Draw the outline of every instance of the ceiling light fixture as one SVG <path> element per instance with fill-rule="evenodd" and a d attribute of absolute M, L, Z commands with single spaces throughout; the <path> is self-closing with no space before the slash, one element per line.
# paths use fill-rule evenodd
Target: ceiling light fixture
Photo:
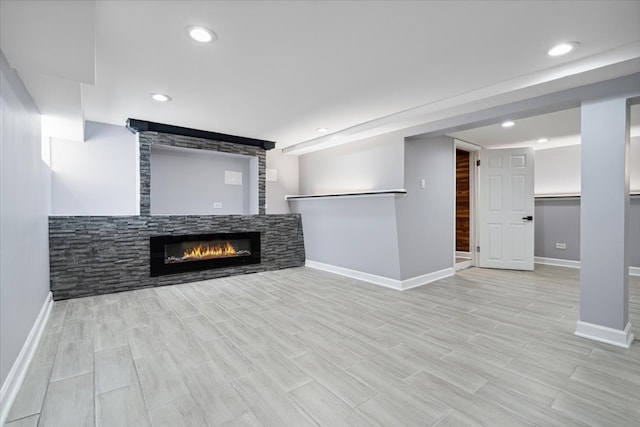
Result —
<path fill-rule="evenodd" d="M 315 129 L 318 131 L 316 132 L 325 133 L 329 131 L 329 129 L 322 127 Z"/>
<path fill-rule="evenodd" d="M 536 141 L 539 143 L 541 143 L 548 142 L 548 138 L 540 138 Z"/>
<path fill-rule="evenodd" d="M 564 42 L 566 43 L 561 43 L 555 46 L 548 51 L 548 55 L 553 57 L 557 56 L 561 56 L 569 53 L 578 47 L 580 43 L 574 42 Z"/>
<path fill-rule="evenodd" d="M 502 123 L 501 126 L 505 128 L 513 127 L 516 124 L 512 121 L 506 121 Z"/>
<path fill-rule="evenodd" d="M 187 26 L 186 29 L 188 36 L 194 40 L 203 43 L 210 43 L 216 41 L 217 37 L 215 33 L 211 30 L 207 28 L 199 26 Z"/>
<path fill-rule="evenodd" d="M 152 93 L 151 96 L 153 100 L 160 102 L 168 102 L 172 100 L 173 99 L 169 96 L 165 94 L 159 93 Z"/>

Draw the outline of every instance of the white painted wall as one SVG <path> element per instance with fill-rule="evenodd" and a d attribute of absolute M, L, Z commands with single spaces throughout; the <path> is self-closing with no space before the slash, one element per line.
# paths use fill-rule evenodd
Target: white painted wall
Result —
<path fill-rule="evenodd" d="M 52 194 L 51 215 L 137 215 L 139 211 L 139 153 L 137 137 L 124 127 L 87 121 L 85 127 L 86 142 L 51 139 Z"/>
<path fill-rule="evenodd" d="M 251 179 L 258 181 L 257 173 L 251 171 L 252 167 L 257 170 L 257 161 L 251 162 L 254 157 L 203 150 L 190 149 L 156 145 L 151 146 L 151 215 L 174 215 L 257 214 L 257 203 L 251 203 L 252 198 L 257 200 L 257 185 L 251 185 Z M 241 185 L 225 183 L 226 172 L 241 173 Z M 219 203 L 220 207 L 216 208 L 213 203 Z"/>
<path fill-rule="evenodd" d="M 269 174 L 267 174 L 266 189 L 266 214 L 281 214 L 290 213 L 289 205 L 285 199 L 285 195 L 299 195 L 299 160 L 298 156 L 288 155 L 283 154 L 281 149 L 273 149 L 266 152 L 266 169 L 276 170 L 276 181 L 269 181 Z"/>
<path fill-rule="evenodd" d="M 396 132 L 365 139 L 360 141 L 300 156 L 299 164 L 300 176 L 300 194 L 319 194 L 374 190 L 386 190 L 403 188 L 404 180 L 404 138 L 400 133 Z"/>
<path fill-rule="evenodd" d="M 581 150 L 581 145 L 574 145 L 556 148 L 535 150 L 535 195 L 580 194 Z M 631 138 L 629 162 L 631 193 L 640 192 L 640 137 Z"/>
<path fill-rule="evenodd" d="M 535 151 L 534 174 L 534 178 L 535 195 L 580 194 L 580 145 L 568 146 Z"/>
<path fill-rule="evenodd" d="M 21 350 L 49 294 L 48 215 L 49 183 L 49 171 L 41 156 L 41 116 L 22 82 L 0 50 L 0 107 L 1 115 L 0 150 L 0 383 L 4 385 L 8 374 Z"/>

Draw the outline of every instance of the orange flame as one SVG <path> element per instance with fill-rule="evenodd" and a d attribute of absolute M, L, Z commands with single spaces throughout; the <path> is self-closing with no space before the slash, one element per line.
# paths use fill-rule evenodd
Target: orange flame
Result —
<path fill-rule="evenodd" d="M 212 246 L 199 244 L 199 245 L 189 249 L 185 250 L 183 254 L 183 259 L 194 258 L 208 258 L 215 257 L 232 256 L 236 254 L 235 248 L 227 241 L 224 245 L 216 245 Z"/>

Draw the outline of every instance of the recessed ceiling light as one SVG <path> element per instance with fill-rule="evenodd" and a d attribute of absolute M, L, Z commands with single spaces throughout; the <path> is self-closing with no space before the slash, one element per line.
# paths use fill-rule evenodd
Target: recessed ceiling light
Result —
<path fill-rule="evenodd" d="M 189 37 L 196 41 L 203 43 L 208 43 L 216 41 L 217 37 L 215 33 L 211 30 L 207 28 L 199 26 L 187 26 L 186 30 Z"/>
<path fill-rule="evenodd" d="M 540 138 L 536 141 L 539 143 L 541 143 L 548 142 L 548 138 Z"/>
<path fill-rule="evenodd" d="M 567 54 L 572 51 L 580 45 L 576 42 L 564 42 L 566 43 L 561 43 L 555 46 L 548 51 L 548 56 L 561 56 Z"/>
<path fill-rule="evenodd" d="M 317 128 L 316 131 L 321 133 L 325 133 L 329 131 L 329 129 L 322 127 L 321 128 Z"/>
<path fill-rule="evenodd" d="M 165 94 L 159 93 L 152 93 L 151 96 L 153 100 L 160 102 L 167 102 L 172 100 L 173 99 L 169 96 Z"/>
<path fill-rule="evenodd" d="M 502 123 L 501 126 L 506 128 L 514 126 L 516 124 L 512 121 L 506 121 Z"/>

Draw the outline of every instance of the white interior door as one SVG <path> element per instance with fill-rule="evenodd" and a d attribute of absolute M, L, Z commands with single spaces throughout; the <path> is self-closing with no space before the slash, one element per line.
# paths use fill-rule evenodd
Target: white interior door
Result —
<path fill-rule="evenodd" d="M 481 150 L 479 172 L 480 176 L 479 223 L 479 267 L 524 270 L 534 270 L 534 151 L 530 148 L 515 148 L 517 149 Z"/>

